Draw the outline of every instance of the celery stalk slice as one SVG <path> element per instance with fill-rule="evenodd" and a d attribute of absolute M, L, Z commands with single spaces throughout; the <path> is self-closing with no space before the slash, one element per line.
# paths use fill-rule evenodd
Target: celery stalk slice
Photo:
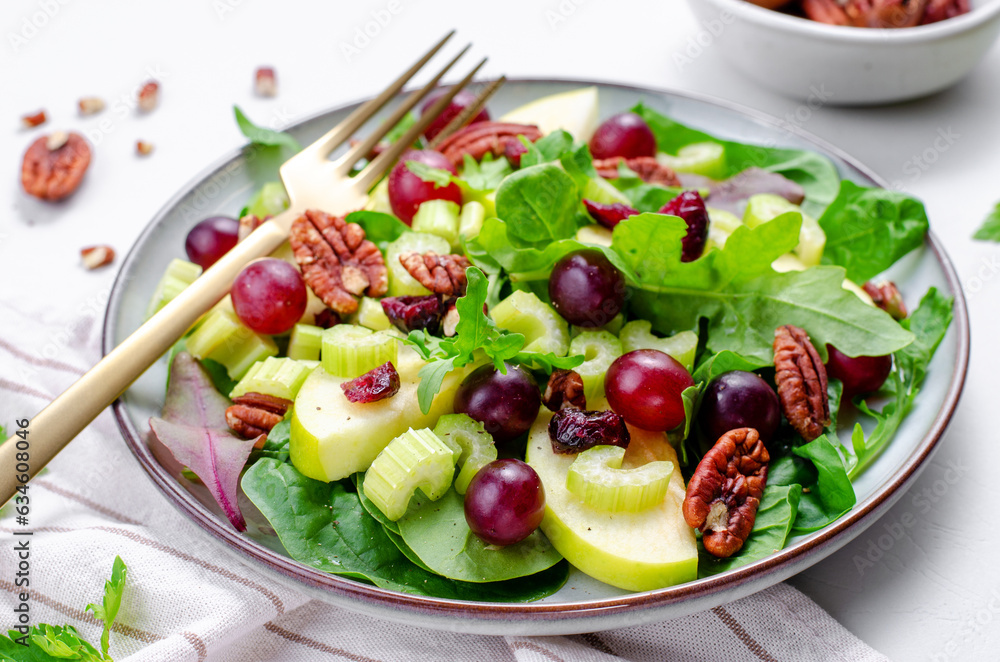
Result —
<path fill-rule="evenodd" d="M 416 489 L 420 489 L 432 500 L 438 500 L 446 493 L 452 482 L 455 464 L 453 450 L 428 429 L 410 430 L 393 439 L 380 453 L 366 472 L 362 487 L 366 497 L 391 520 L 396 521 L 405 514 L 410 500 Z"/>
<path fill-rule="evenodd" d="M 599 510 L 614 512 L 638 512 L 659 504 L 666 495 L 670 478 L 674 470 L 673 462 L 666 461 L 653 461 L 633 469 L 620 469 L 626 450 L 618 446 L 599 445 L 580 453 L 570 466 L 567 476 L 566 486 L 569 491 L 579 497 L 589 506 Z"/>
<path fill-rule="evenodd" d="M 322 338 L 321 362 L 324 369 L 332 375 L 352 379 L 361 375 L 387 362 L 391 362 L 395 365 L 398 360 L 398 344 L 395 338 L 386 331 L 373 332 L 369 328 L 348 324 L 340 324 L 324 331 Z"/>
<path fill-rule="evenodd" d="M 230 394 L 230 398 L 238 397 L 247 393 L 259 393 L 289 400 L 294 400 L 302 384 L 317 364 L 286 358 L 267 357 L 264 361 L 252 365 L 244 377 L 239 381 Z"/>
<path fill-rule="evenodd" d="M 624 353 L 622 342 L 615 336 L 607 331 L 600 330 L 596 331 L 582 331 L 570 342 L 569 356 L 583 355 L 585 360 L 582 364 L 574 369 L 583 379 L 585 396 L 588 402 L 604 396 L 604 382 L 605 374 L 615 360 Z"/>
<path fill-rule="evenodd" d="M 486 430 L 482 423 L 475 420 L 465 414 L 449 414 L 441 417 L 434 429 L 434 433 L 452 450 L 460 470 L 455 479 L 455 489 L 458 494 L 465 494 L 471 480 L 485 465 L 497 459 L 497 450 L 491 435 Z"/>
<path fill-rule="evenodd" d="M 314 361 L 319 360 L 322 343 L 323 328 L 317 326 L 299 323 L 294 326 L 290 336 L 287 352 L 288 357 L 295 360 L 309 360 Z"/>

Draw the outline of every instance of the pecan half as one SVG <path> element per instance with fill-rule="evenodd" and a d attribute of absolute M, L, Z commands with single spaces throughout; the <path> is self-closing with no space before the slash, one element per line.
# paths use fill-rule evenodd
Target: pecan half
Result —
<path fill-rule="evenodd" d="M 45 110 L 39 110 L 38 112 L 30 114 L 23 115 L 21 119 L 23 128 L 33 128 L 39 126 L 47 121 L 47 116 Z"/>
<path fill-rule="evenodd" d="M 70 131 L 62 142 L 62 136 L 58 136 L 62 144 L 53 150 L 48 147 L 50 136 L 41 136 L 30 145 L 23 158 L 21 177 L 22 186 L 27 193 L 43 200 L 56 201 L 67 197 L 78 188 L 90 164 L 91 152 L 89 145 L 81 135 Z"/>
<path fill-rule="evenodd" d="M 542 400 L 543 404 L 553 412 L 566 408 L 586 409 L 586 399 L 582 378 L 576 371 L 563 369 L 555 369 L 549 379 Z"/>
<path fill-rule="evenodd" d="M 80 252 L 82 262 L 85 268 L 92 270 L 112 263 L 115 257 L 115 252 L 113 248 L 107 245 L 99 245 L 82 248 Z"/>
<path fill-rule="evenodd" d="M 776 328 L 773 346 L 774 352 L 775 377 L 782 411 L 792 426 L 807 442 L 816 439 L 830 423 L 830 411 L 827 391 L 828 381 L 826 369 L 804 329 L 789 325 Z"/>
<path fill-rule="evenodd" d="M 253 214 L 247 214 L 239 219 L 238 234 L 238 241 L 242 241 L 247 237 L 255 230 L 263 224 L 266 219 L 262 219 Z"/>
<path fill-rule="evenodd" d="M 233 398 L 233 405 L 227 408 L 225 414 L 227 425 L 235 432 L 246 439 L 262 436 L 254 446 L 259 449 L 266 439 L 266 435 L 283 419 L 289 408 L 293 405 L 292 401 L 265 394 L 252 392 Z"/>
<path fill-rule="evenodd" d="M 617 179 L 619 175 L 618 167 L 620 163 L 624 161 L 625 165 L 632 170 L 646 183 L 668 186 L 681 186 L 682 184 L 676 173 L 672 169 L 657 162 L 655 158 L 646 156 L 625 158 L 618 156 L 605 159 L 594 159 L 593 165 L 598 174 L 605 179 Z"/>
<path fill-rule="evenodd" d="M 867 281 L 862 287 L 871 297 L 876 306 L 888 313 L 896 320 L 900 320 L 905 319 L 908 315 L 908 311 L 902 298 L 902 296 L 895 283 L 888 281 L 877 284 L 871 281 Z"/>
<path fill-rule="evenodd" d="M 471 264 L 465 256 L 451 254 L 443 255 L 432 252 L 422 254 L 414 252 L 400 254 L 399 261 L 414 279 L 433 293 L 448 296 L 464 296 L 467 285 L 466 270 Z"/>
<path fill-rule="evenodd" d="M 81 116 L 89 116 L 103 111 L 106 106 L 105 102 L 100 97 L 84 97 L 79 99 L 78 104 L 79 112 Z"/>
<path fill-rule="evenodd" d="M 688 484 L 682 510 L 686 523 L 702 532 L 702 541 L 706 551 L 719 558 L 728 558 L 740 550 L 753 529 L 757 511 L 766 484 L 769 454 L 754 428 L 738 428 L 723 435 L 700 461 Z"/>
<path fill-rule="evenodd" d="M 324 303 L 339 314 L 354 313 L 358 307 L 357 296 L 365 295 L 375 297 L 383 295 L 387 290 L 387 270 L 382 254 L 373 242 L 365 238 L 365 232 L 357 223 L 346 223 L 343 217 L 336 217 L 318 210 L 308 210 L 293 222 L 290 235 L 290 243 L 307 284 Z"/>
<path fill-rule="evenodd" d="M 520 124 L 487 121 L 473 123 L 459 130 L 447 138 L 438 146 L 438 150 L 448 158 L 456 168 L 462 165 L 464 155 L 468 154 L 477 161 L 481 160 L 488 152 L 495 157 L 504 156 L 507 152 L 507 145 L 520 142 L 518 136 L 523 135 L 532 143 L 543 136 L 537 126 Z"/>

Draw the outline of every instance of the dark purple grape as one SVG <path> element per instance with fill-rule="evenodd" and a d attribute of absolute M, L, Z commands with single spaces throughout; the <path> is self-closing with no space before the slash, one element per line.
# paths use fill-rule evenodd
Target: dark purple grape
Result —
<path fill-rule="evenodd" d="M 451 120 L 466 108 L 476 102 L 476 95 L 467 89 L 463 89 L 456 94 L 448 105 L 428 127 L 423 134 L 430 141 L 447 126 Z M 429 94 L 421 109 L 421 113 L 426 113 L 436 100 L 442 96 L 447 91 L 446 87 Z M 490 120 L 490 115 L 484 107 L 469 123 L 473 123 Z"/>
<path fill-rule="evenodd" d="M 629 206 L 622 203 L 602 204 L 584 198 L 583 202 L 590 216 L 599 224 L 609 229 L 613 229 L 618 223 L 633 215 L 639 214 L 639 211 Z"/>
<path fill-rule="evenodd" d="M 472 479 L 465 494 L 464 509 L 466 520 L 473 533 L 488 544 L 502 546 L 513 544 L 525 539 L 538 528 L 544 515 L 545 499 L 544 488 L 538 475 L 530 466 L 518 459 L 500 459 L 487 464 Z"/>
<path fill-rule="evenodd" d="M 391 206 L 395 215 L 408 225 L 412 225 L 412 220 L 422 202 L 438 199 L 449 200 L 459 205 L 462 204 L 461 192 L 458 186 L 452 182 L 440 187 L 437 183 L 425 181 L 411 171 L 405 164 L 409 161 L 417 161 L 433 168 L 447 171 L 454 175 L 458 173 L 450 161 L 439 152 L 431 150 L 410 150 L 404 154 L 390 172 L 388 183 L 388 193 Z"/>
<path fill-rule="evenodd" d="M 589 147 L 594 159 L 604 159 L 620 156 L 626 158 L 645 156 L 651 157 L 656 155 L 657 147 L 655 137 L 647 124 L 639 115 L 629 112 L 615 115 L 604 121 L 598 128 L 591 139 Z"/>
<path fill-rule="evenodd" d="M 186 236 L 185 247 L 189 260 L 207 270 L 213 264 L 236 245 L 238 239 L 239 221 L 228 217 L 218 216 L 208 218 L 195 225 Z"/>
<path fill-rule="evenodd" d="M 567 407 L 555 413 L 549 423 L 548 432 L 554 453 L 562 454 L 576 454 L 598 445 L 613 445 L 626 448 L 630 441 L 630 434 L 623 418 L 613 411 L 589 411 Z"/>
<path fill-rule="evenodd" d="M 640 349 L 624 354 L 613 362 L 605 375 L 605 393 L 611 408 L 629 423 L 644 430 L 661 431 L 672 430 L 684 422 L 685 416 L 682 392 L 694 384 L 692 377 L 682 365 L 666 353 L 651 349 Z"/>
<path fill-rule="evenodd" d="M 687 224 L 688 228 L 687 233 L 682 240 L 682 262 L 690 262 L 700 257 L 703 252 L 708 235 L 709 216 L 703 199 L 697 191 L 687 190 L 670 201 L 660 209 L 659 213 L 677 216 L 683 219 Z"/>
<path fill-rule="evenodd" d="M 510 442 L 528 431 L 536 418 L 541 404 L 541 395 L 537 383 L 528 371 L 518 366 L 506 364 L 506 374 L 501 373 L 492 365 L 481 366 L 467 376 L 457 390 L 454 401 L 454 412 L 464 413 L 483 424 L 487 432 L 492 435 L 498 446 Z"/>
<path fill-rule="evenodd" d="M 734 370 L 719 375 L 708 386 L 703 397 L 699 414 L 701 428 L 712 444 L 730 430 L 746 427 L 754 428 L 766 444 L 772 439 L 780 424 L 781 416 L 779 400 L 774 390 L 758 375 L 752 372 Z"/>
<path fill-rule="evenodd" d="M 827 347 L 829 356 L 826 366 L 829 378 L 839 379 L 843 384 L 842 400 L 848 400 L 857 395 L 875 392 L 880 388 L 890 374 L 892 366 L 892 359 L 891 355 L 873 357 L 869 356 L 849 357 L 828 343 Z"/>
<path fill-rule="evenodd" d="M 300 271 L 284 260 L 273 258 L 263 258 L 250 263 L 234 280 L 231 296 L 236 314 L 245 325 L 257 333 L 273 335 L 287 332 L 300 320 L 307 306 L 307 293 L 305 284 Z"/>
<path fill-rule="evenodd" d="M 623 309 L 627 285 L 623 275 L 599 249 L 582 249 L 567 254 L 556 263 L 549 279 L 548 290 L 553 306 L 558 313 L 571 324 L 582 327 L 594 328 L 604 326 Z"/>

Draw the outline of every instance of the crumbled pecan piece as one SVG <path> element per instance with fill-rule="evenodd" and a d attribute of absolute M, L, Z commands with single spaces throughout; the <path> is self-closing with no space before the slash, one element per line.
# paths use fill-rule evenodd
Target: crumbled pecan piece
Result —
<path fill-rule="evenodd" d="M 702 532 L 702 540 L 706 551 L 719 558 L 727 558 L 739 551 L 752 531 L 758 507 L 766 484 L 769 454 L 754 428 L 739 428 L 725 433 L 702 458 L 689 482 L 682 508 L 684 518 L 688 525 Z"/>
<path fill-rule="evenodd" d="M 47 116 L 45 110 L 40 110 L 36 113 L 23 115 L 21 119 L 22 121 L 22 125 L 26 128 L 33 128 L 39 126 L 47 121 Z"/>
<path fill-rule="evenodd" d="M 277 86 L 275 72 L 272 67 L 258 67 L 255 73 L 255 92 L 258 96 L 265 97 L 275 97 L 277 94 Z"/>
<path fill-rule="evenodd" d="M 80 115 L 87 116 L 99 113 L 105 109 L 105 103 L 100 97 L 84 97 L 78 100 L 78 107 Z"/>
<path fill-rule="evenodd" d="M 155 109 L 158 104 L 159 94 L 159 84 L 152 80 L 145 83 L 137 95 L 137 102 L 139 110 L 143 112 L 149 112 Z"/>
<path fill-rule="evenodd" d="M 136 150 L 139 155 L 143 156 L 147 156 L 152 153 L 154 147 L 153 144 L 142 140 L 138 140 L 136 144 Z"/>
<path fill-rule="evenodd" d="M 774 352 L 775 378 L 782 410 L 792 427 L 807 441 L 815 440 L 830 423 L 830 411 L 827 391 L 828 381 L 826 369 L 804 329 L 789 325 L 776 328 L 773 346 Z"/>
<path fill-rule="evenodd" d="M 83 265 L 89 270 L 92 270 L 112 263 L 115 257 L 115 252 L 112 247 L 105 245 L 99 245 L 82 248 L 80 252 Z"/>
<path fill-rule="evenodd" d="M 469 260 L 464 256 L 452 254 L 442 255 L 432 252 L 422 254 L 414 252 L 400 254 L 399 261 L 414 279 L 433 293 L 448 296 L 464 296 L 467 285 L 466 270 L 470 265 Z"/>
<path fill-rule="evenodd" d="M 586 409 L 586 399 L 582 377 L 576 372 L 572 370 L 556 369 L 550 376 L 542 400 L 543 404 L 553 412 L 566 408 Z"/>
<path fill-rule="evenodd" d="M 896 320 L 900 320 L 905 319 L 908 315 L 908 311 L 902 298 L 902 296 L 895 283 L 891 281 L 887 281 L 877 284 L 871 281 L 867 281 L 862 287 L 871 297 L 876 306 L 888 313 Z"/>
<path fill-rule="evenodd" d="M 235 432 L 246 439 L 262 436 L 254 446 L 259 449 L 266 439 L 266 435 L 283 419 L 289 408 L 293 405 L 293 401 L 264 394 L 252 392 L 233 398 L 233 405 L 227 408 L 225 414 L 227 425 Z"/>
<path fill-rule="evenodd" d="M 265 219 L 262 219 L 255 215 L 251 214 L 247 214 L 239 219 L 238 236 L 238 241 L 242 241 L 256 229 L 262 225 Z"/>
<path fill-rule="evenodd" d="M 617 179 L 619 175 L 618 167 L 620 163 L 624 161 L 625 165 L 632 170 L 646 183 L 668 186 L 681 186 L 682 184 L 676 173 L 670 168 L 661 164 L 653 157 L 646 156 L 625 158 L 619 156 L 605 159 L 594 159 L 593 165 L 598 174 L 605 179 Z"/>
<path fill-rule="evenodd" d="M 48 148 L 49 136 L 39 137 L 26 151 L 23 160 L 21 178 L 23 188 L 29 194 L 44 200 L 56 201 L 69 196 L 78 188 L 90 163 L 91 157 L 91 150 L 84 138 L 77 133 L 70 131 L 65 137 L 64 143 L 55 150 Z"/>
<path fill-rule="evenodd" d="M 511 123 L 485 121 L 473 123 L 457 131 L 446 139 L 438 146 L 438 150 L 448 158 L 456 168 L 462 166 L 464 154 L 468 154 L 477 161 L 481 160 L 488 152 L 495 157 L 504 156 L 507 152 L 507 146 L 513 143 L 520 143 L 518 136 L 523 135 L 532 143 L 543 136 L 537 126 Z"/>
<path fill-rule="evenodd" d="M 357 223 L 347 223 L 343 217 L 336 217 L 318 210 L 308 210 L 292 223 L 290 243 L 307 284 L 324 303 L 339 314 L 354 313 L 358 307 L 357 296 L 365 295 L 375 297 L 386 294 L 388 272 L 381 253 L 374 243 L 366 239 L 364 230 Z"/>

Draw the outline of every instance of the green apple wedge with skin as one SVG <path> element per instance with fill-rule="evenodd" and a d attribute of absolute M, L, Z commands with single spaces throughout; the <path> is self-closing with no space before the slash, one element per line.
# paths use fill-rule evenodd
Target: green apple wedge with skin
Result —
<path fill-rule="evenodd" d="M 598 89 L 594 87 L 586 87 L 540 98 L 510 111 L 501 117 L 498 121 L 536 125 L 544 135 L 560 129 L 568 131 L 578 141 L 588 141 L 595 131 L 599 123 L 599 106 Z"/>
<path fill-rule="evenodd" d="M 527 449 L 527 462 L 539 475 L 546 493 L 545 515 L 540 527 L 556 549 L 573 565 L 591 577 L 620 588 L 633 591 L 646 591 L 695 580 L 697 576 L 698 555 L 694 531 L 684 521 L 681 511 L 686 489 L 680 471 L 673 472 L 664 501 L 641 512 L 604 512 L 590 507 L 566 488 L 568 471 L 576 456 L 554 453 L 548 434 L 548 424 L 552 413 L 543 410 L 530 431 Z M 654 460 L 667 460 L 679 466 L 677 455 L 664 433 L 644 431 L 630 426 L 631 440 L 624 458 L 623 468 L 637 467 Z M 593 402 L 594 409 L 608 408 L 605 402 Z"/>
<path fill-rule="evenodd" d="M 289 453 L 291 461 L 297 470 L 311 478 L 328 482 L 342 479 L 367 469 L 387 444 L 410 428 L 433 428 L 441 415 L 453 412 L 454 394 L 467 371 L 459 368 L 447 375 L 427 414 L 423 414 L 418 403 L 417 389 L 419 385 L 418 371 L 423 362 L 411 349 L 400 347 L 397 369 L 401 383 L 399 391 L 392 397 L 372 403 L 350 403 L 339 385 L 346 379 L 331 375 L 321 368 L 315 369 L 302 385 L 295 400 L 291 421 Z"/>

